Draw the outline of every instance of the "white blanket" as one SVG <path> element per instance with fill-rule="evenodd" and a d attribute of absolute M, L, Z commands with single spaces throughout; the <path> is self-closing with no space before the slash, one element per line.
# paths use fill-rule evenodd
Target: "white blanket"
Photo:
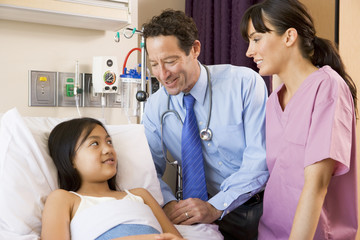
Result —
<path fill-rule="evenodd" d="M 175 226 L 185 239 L 190 240 L 222 240 L 224 239 L 222 235 L 219 231 L 217 225 L 213 224 L 198 224 L 196 225 L 175 225 Z"/>

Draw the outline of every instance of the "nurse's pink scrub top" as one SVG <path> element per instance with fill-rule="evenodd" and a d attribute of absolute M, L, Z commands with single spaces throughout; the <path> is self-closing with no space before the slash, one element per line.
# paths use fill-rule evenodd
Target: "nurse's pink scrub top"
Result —
<path fill-rule="evenodd" d="M 263 213 L 259 226 L 259 240 L 285 239 L 289 238 L 296 209 L 304 183 L 304 168 L 319 161 L 329 158 L 337 161 L 333 176 L 329 185 L 314 239 L 318 240 L 323 239 L 350 240 L 355 239 L 358 224 L 357 215 L 356 145 L 354 108 L 351 94 L 344 80 L 333 70 L 328 66 L 324 66 L 309 76 L 302 84 L 283 111 L 279 103 L 278 94 L 283 85 L 278 88 L 268 99 L 266 113 L 266 141 L 267 163 L 270 173 L 270 177 L 265 190 Z"/>

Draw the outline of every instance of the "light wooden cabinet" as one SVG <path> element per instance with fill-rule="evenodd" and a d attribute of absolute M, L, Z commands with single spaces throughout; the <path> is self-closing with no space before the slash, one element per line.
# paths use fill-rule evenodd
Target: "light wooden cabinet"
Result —
<path fill-rule="evenodd" d="M 0 19 L 20 21 L 63 26 L 102 30 L 109 30 L 116 31 L 124 27 L 129 24 L 131 20 L 130 15 L 130 0 L 0 0 Z"/>
<path fill-rule="evenodd" d="M 337 21 L 336 17 L 336 0 L 300 0 L 307 8 L 313 18 L 315 28 L 317 32 L 317 36 L 320 37 L 325 38 L 334 42 L 337 42 L 338 33 L 336 29 L 336 25 Z"/>

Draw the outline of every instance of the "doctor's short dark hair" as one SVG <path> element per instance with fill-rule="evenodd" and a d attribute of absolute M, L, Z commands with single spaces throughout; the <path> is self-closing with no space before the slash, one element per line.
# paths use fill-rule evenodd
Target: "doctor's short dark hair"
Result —
<path fill-rule="evenodd" d="M 179 47 L 184 51 L 187 56 L 189 54 L 195 40 L 198 40 L 198 30 L 194 21 L 191 17 L 187 16 L 184 12 L 168 9 L 163 11 L 160 15 L 154 17 L 147 23 L 143 24 L 143 34 L 146 44 L 146 39 L 150 37 L 165 36 L 175 36 L 178 40 Z"/>

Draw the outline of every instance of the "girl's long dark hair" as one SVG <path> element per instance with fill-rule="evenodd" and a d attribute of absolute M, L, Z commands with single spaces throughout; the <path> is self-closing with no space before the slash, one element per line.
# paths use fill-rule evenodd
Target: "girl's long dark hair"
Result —
<path fill-rule="evenodd" d="M 89 135 L 94 128 L 98 125 L 102 127 L 107 131 L 101 122 L 92 118 L 79 118 L 63 122 L 59 124 L 52 130 L 48 139 L 48 146 L 50 154 L 57 169 L 59 185 L 60 188 L 69 191 L 76 191 L 80 188 L 82 181 L 79 173 L 73 166 L 73 162 L 76 152 L 75 148 L 78 142 L 82 143 Z M 107 181 L 111 190 L 116 190 L 116 175 Z M 81 135 L 84 137 L 80 140 Z"/>
<path fill-rule="evenodd" d="M 248 30 L 248 24 L 251 20 L 256 31 L 262 33 L 270 32 L 271 30 L 266 27 L 264 22 L 267 21 L 275 27 L 275 31 L 279 36 L 285 33 L 287 29 L 292 28 L 296 29 L 300 39 L 300 48 L 303 56 L 311 61 L 313 65 L 320 67 L 328 65 L 338 73 L 344 80 L 348 86 L 352 95 L 355 111 L 357 116 L 357 91 L 356 86 L 351 77 L 347 73 L 338 51 L 332 42 L 326 39 L 317 37 L 312 18 L 309 14 L 305 6 L 297 0 L 266 0 L 258 4 L 252 6 L 244 13 L 240 26 L 242 37 L 247 41 L 249 41 Z"/>

